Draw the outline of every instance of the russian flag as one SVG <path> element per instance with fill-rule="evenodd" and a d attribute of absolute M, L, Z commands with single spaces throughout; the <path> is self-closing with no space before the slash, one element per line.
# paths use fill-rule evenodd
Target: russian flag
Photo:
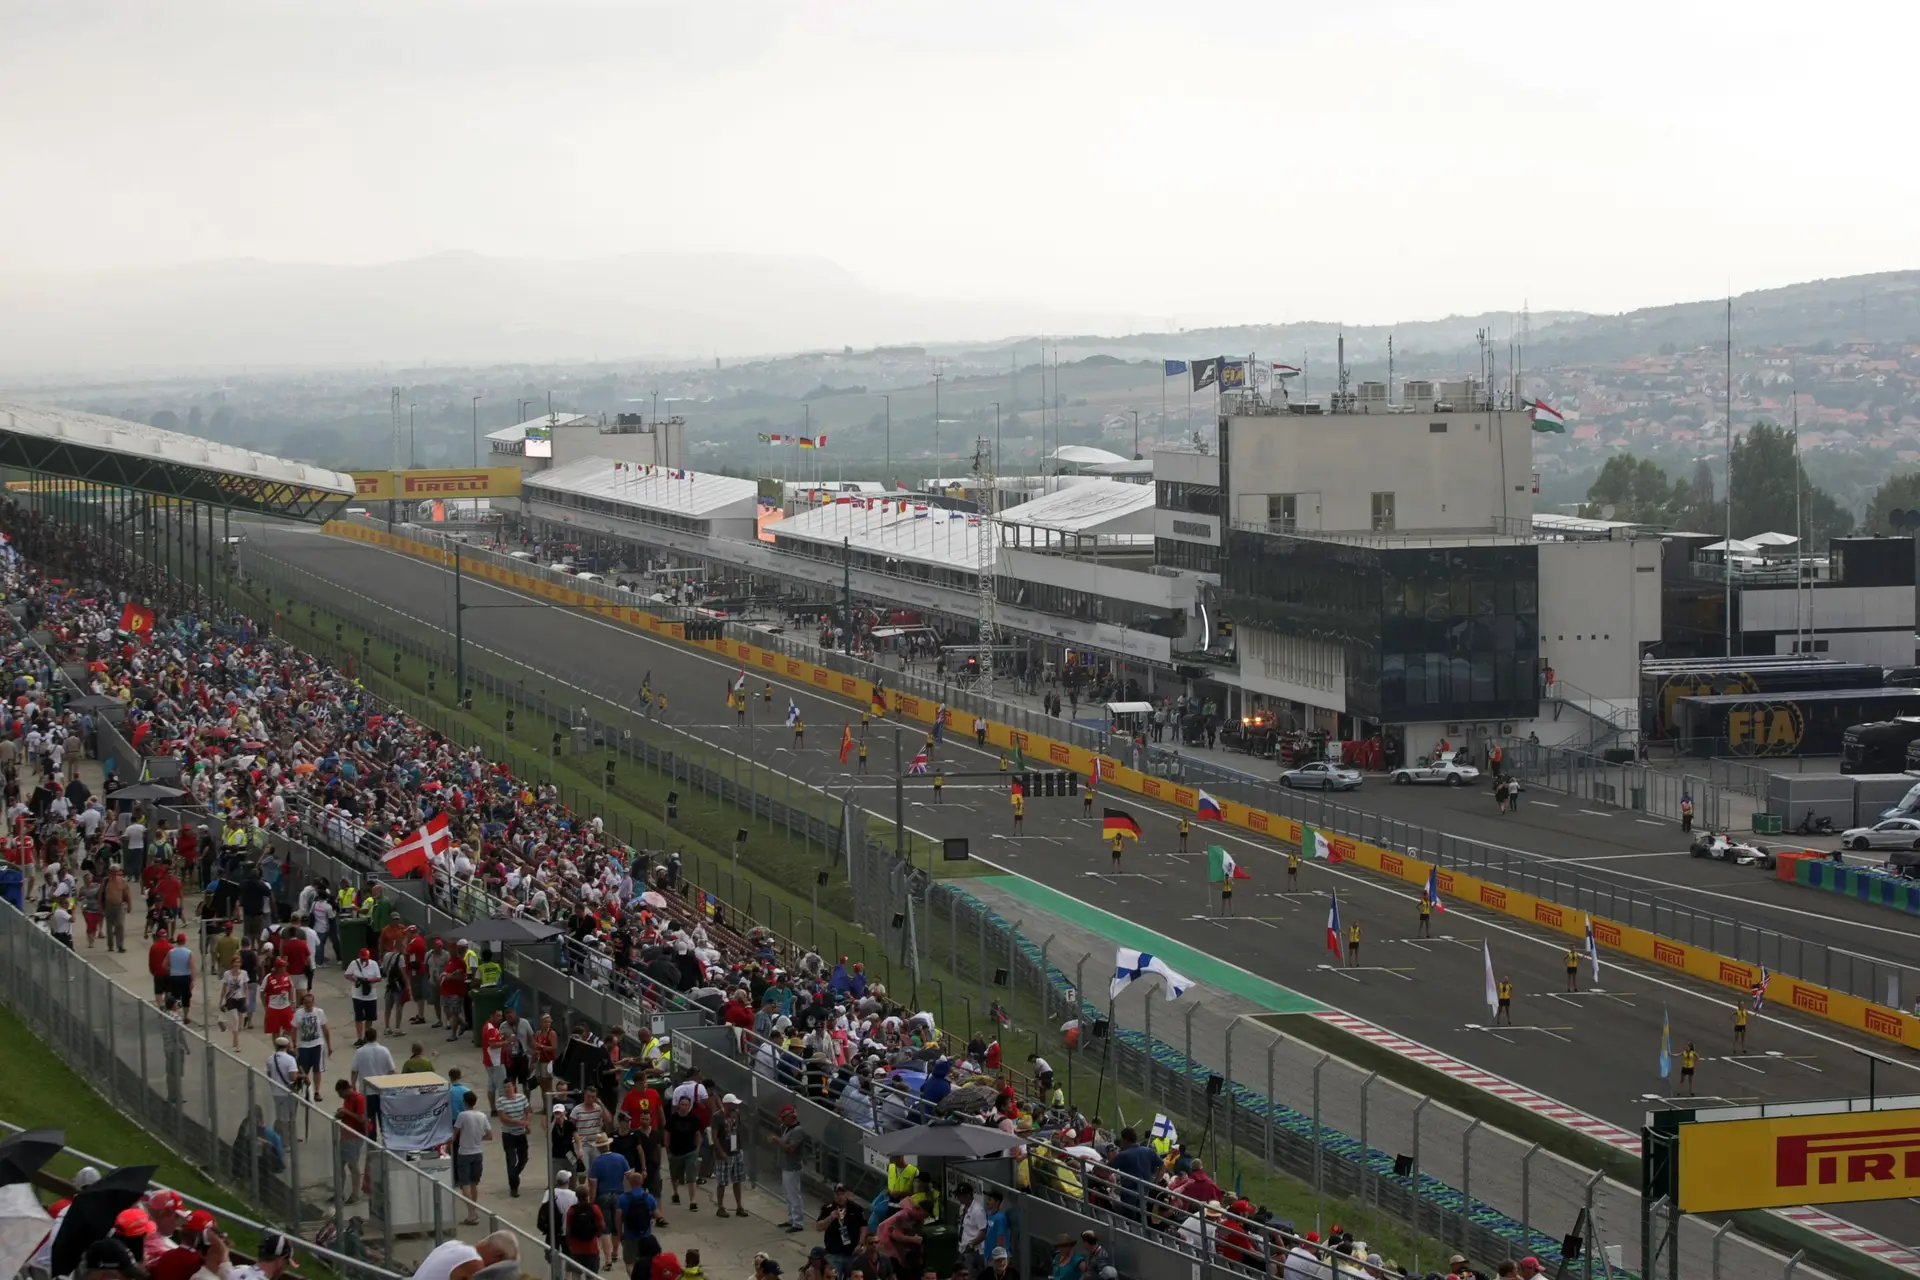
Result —
<path fill-rule="evenodd" d="M 1435 913 L 1444 913 L 1445 907 L 1440 895 L 1436 866 L 1430 868 L 1430 872 L 1425 891 L 1426 898 Z"/>
<path fill-rule="evenodd" d="M 1337 893 L 1331 893 L 1329 911 L 1327 922 L 1327 949 L 1334 953 L 1337 958 L 1343 958 L 1340 921 L 1338 908 Z"/>
<path fill-rule="evenodd" d="M 1199 790 L 1198 796 L 1197 821 L 1223 821 L 1223 811 L 1218 801 L 1203 790 Z"/>

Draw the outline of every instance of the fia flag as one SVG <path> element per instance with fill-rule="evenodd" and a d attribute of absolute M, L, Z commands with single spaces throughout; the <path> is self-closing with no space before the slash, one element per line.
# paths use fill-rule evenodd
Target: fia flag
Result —
<path fill-rule="evenodd" d="M 1498 985 L 1491 956 L 1490 940 L 1483 938 L 1485 999 L 1491 1016 L 1497 1016 L 1498 1008 Z"/>
<path fill-rule="evenodd" d="M 1330 893 L 1330 903 L 1327 921 L 1327 949 L 1334 953 L 1337 958 L 1342 958 L 1341 930 L 1337 898 L 1337 893 Z"/>
<path fill-rule="evenodd" d="M 1436 864 L 1431 868 L 1424 894 L 1432 910 L 1437 913 L 1444 913 L 1445 907 L 1440 895 Z"/>
<path fill-rule="evenodd" d="M 1208 848 L 1209 864 L 1209 877 L 1211 881 L 1221 882 L 1231 879 L 1251 879 L 1250 873 L 1239 867 L 1232 855 L 1223 846 L 1211 844 Z"/>
<path fill-rule="evenodd" d="M 1132 983 L 1151 974 L 1158 974 L 1165 982 L 1165 1000 L 1172 1001 L 1196 985 L 1170 968 L 1164 961 L 1149 953 L 1127 948 L 1118 948 L 1116 958 L 1116 972 L 1110 987 L 1110 999 L 1115 999 Z"/>
<path fill-rule="evenodd" d="M 1591 965 L 1592 982 L 1597 986 L 1600 980 L 1600 960 L 1590 915 L 1585 921 L 1585 942 Z"/>

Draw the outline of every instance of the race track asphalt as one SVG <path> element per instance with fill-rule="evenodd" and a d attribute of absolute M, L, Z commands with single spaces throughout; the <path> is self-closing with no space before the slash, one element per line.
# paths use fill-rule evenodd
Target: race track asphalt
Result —
<path fill-rule="evenodd" d="M 1014 835 L 1004 786 L 995 778 L 958 779 L 953 774 L 997 769 L 997 755 L 951 734 L 934 759 L 950 779 L 938 805 L 925 778 L 910 782 L 908 824 L 932 837 L 969 836 L 975 855 L 1319 1001 L 1357 1015 L 1634 1131 L 1649 1108 L 1675 1105 L 1656 1067 L 1663 1017 L 1670 1017 L 1674 1054 L 1693 1041 L 1700 1051 L 1699 1099 L 1746 1103 L 1865 1094 L 1868 1050 L 1892 1060 L 1877 1076 L 1880 1092 L 1920 1092 L 1920 1064 L 1884 1043 L 1770 1005 L 1751 1027 L 1746 1055 L 1731 1054 L 1731 994 L 1636 963 L 1606 960 L 1598 991 L 1581 963 L 1578 994 L 1565 992 L 1565 939 L 1459 905 L 1435 919 L 1432 938 L 1417 938 L 1414 888 L 1347 867 L 1308 863 L 1290 891 L 1283 848 L 1236 830 L 1197 825 L 1189 854 L 1177 853 L 1177 812 L 1134 795 L 1105 794 L 1089 818 L 1080 800 L 1033 798 L 1022 835 Z M 1780 900 L 1771 895 L 1797 892 L 1750 871 L 1688 860 L 1676 833 L 1624 819 L 1547 810 L 1534 792 L 1516 816 L 1496 818 L 1485 794 L 1370 787 L 1352 798 L 1391 806 L 1409 819 L 1476 838 L 1483 829 L 1530 856 L 1621 860 L 1660 893 L 1717 893 L 1715 910 L 1870 953 L 1920 961 L 1920 945 L 1891 913 L 1838 899 Z M 551 609 L 483 608 L 466 612 L 466 639 L 597 696 L 632 706 L 643 675 L 674 694 L 674 723 L 728 750 L 744 749 L 745 735 L 722 708 L 735 669 L 711 655 L 583 615 Z M 441 630 L 451 630 L 451 573 L 396 554 L 293 527 L 249 526 L 254 547 Z M 890 817 L 893 785 L 889 777 L 855 778 L 837 762 L 838 725 L 859 714 L 848 703 L 776 680 L 776 706 L 794 698 L 814 732 L 799 753 L 784 730 L 763 727 L 755 734 L 758 763 L 809 782 L 856 788 L 856 801 Z M 1252 875 L 1235 898 L 1235 918 L 1220 919 L 1206 882 L 1204 844 L 1222 842 Z M 1920 1242 L 1920 1215 L 1893 1203 L 1845 1207 L 1840 1216 L 1910 1244 Z M 1126 809 L 1144 828 L 1114 874 L 1098 816 L 1106 804 Z M 1493 1028 L 1483 996 L 1486 947 L 1496 971 L 1515 985 L 1515 1027 Z M 1361 965 L 1345 967 L 1326 948 L 1328 908 L 1337 894 L 1341 923 L 1362 928 Z M 467 579 L 468 604 L 525 603 L 524 597 Z M 876 730 L 875 774 L 891 767 L 890 733 Z M 1762 901 L 1776 918 L 1754 919 Z"/>

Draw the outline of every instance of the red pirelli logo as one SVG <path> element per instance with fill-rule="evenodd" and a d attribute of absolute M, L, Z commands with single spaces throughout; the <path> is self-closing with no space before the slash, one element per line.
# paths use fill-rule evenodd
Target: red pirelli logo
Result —
<path fill-rule="evenodd" d="M 1562 908 L 1553 904 L 1536 901 L 1534 911 L 1535 921 L 1556 929 L 1563 927 L 1564 913 Z"/>
<path fill-rule="evenodd" d="M 1828 993 L 1823 989 L 1796 982 L 1791 984 L 1790 1002 L 1793 1006 L 1820 1016 L 1826 1016 L 1829 1008 Z"/>
<path fill-rule="evenodd" d="M 1397 855 L 1383 852 L 1380 859 L 1380 868 L 1383 873 L 1398 877 L 1404 875 L 1404 860 Z"/>
<path fill-rule="evenodd" d="M 1733 961 L 1721 960 L 1719 964 L 1719 981 L 1726 985 L 1744 988 L 1750 988 L 1753 984 L 1752 970 L 1746 965 Z"/>
<path fill-rule="evenodd" d="M 1194 808 L 1197 804 L 1197 797 L 1192 790 L 1184 788 L 1176 788 L 1174 794 L 1174 803 L 1185 808 Z"/>
<path fill-rule="evenodd" d="M 1621 928 L 1612 922 L 1600 920 L 1591 920 L 1590 923 L 1596 942 L 1609 946 L 1620 947 L 1623 937 Z"/>
<path fill-rule="evenodd" d="M 1151 798 L 1158 799 L 1162 798 L 1162 785 L 1159 779 L 1149 777 L 1142 780 L 1142 793 Z"/>
<path fill-rule="evenodd" d="M 1070 749 L 1065 743 L 1049 742 L 1048 756 L 1050 763 L 1063 764 L 1069 763 L 1070 758 Z"/>
<path fill-rule="evenodd" d="M 789 677 L 799 677 L 801 670 L 801 663 L 793 659 L 786 659 L 784 664 L 785 674 Z"/>
<path fill-rule="evenodd" d="M 1853 1184 L 1920 1179 L 1920 1128 L 1889 1128 L 1873 1130 L 1785 1136 L 1776 1139 L 1776 1184 L 1782 1187 L 1844 1187 Z M 1820 1200 L 1845 1199 L 1844 1195 L 1815 1198 Z"/>
<path fill-rule="evenodd" d="M 1504 911 L 1507 906 L 1507 893 L 1503 888 L 1486 884 L 1482 884 L 1479 891 L 1479 900 L 1482 904 L 1494 909 Z"/>
<path fill-rule="evenodd" d="M 1656 962 L 1678 968 L 1684 968 L 1686 960 L 1685 948 L 1676 944 L 1656 939 L 1653 948 L 1653 955 Z"/>
<path fill-rule="evenodd" d="M 1247 815 L 1249 828 L 1263 833 L 1270 831 L 1270 816 L 1263 811 L 1255 810 L 1249 810 Z"/>
<path fill-rule="evenodd" d="M 1456 892 L 1454 873 L 1444 869 L 1440 869 L 1437 876 L 1439 889 L 1444 894 L 1452 894 Z"/>
<path fill-rule="evenodd" d="M 824 687 L 830 683 L 830 672 L 824 668 L 814 667 L 811 674 L 813 684 Z"/>
<path fill-rule="evenodd" d="M 1890 1012 L 1869 1006 L 1864 1010 L 1863 1023 L 1866 1030 L 1892 1039 L 1904 1041 L 1905 1022 L 1901 1017 Z"/>
<path fill-rule="evenodd" d="M 857 696 L 859 683 L 853 676 L 842 676 L 840 691 L 843 696 L 852 697 Z"/>

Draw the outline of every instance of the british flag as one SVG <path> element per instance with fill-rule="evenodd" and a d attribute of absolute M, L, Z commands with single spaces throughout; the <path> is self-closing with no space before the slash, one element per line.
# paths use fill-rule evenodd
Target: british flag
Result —
<path fill-rule="evenodd" d="M 908 775 L 924 775 L 929 773 L 930 767 L 928 754 L 923 750 L 918 752 L 908 766 L 907 771 Z"/>

